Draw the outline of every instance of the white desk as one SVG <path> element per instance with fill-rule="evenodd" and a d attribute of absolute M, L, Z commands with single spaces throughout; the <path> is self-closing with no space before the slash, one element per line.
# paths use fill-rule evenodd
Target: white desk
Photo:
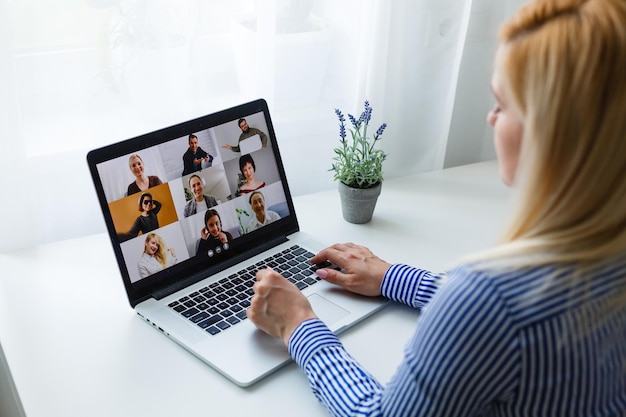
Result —
<path fill-rule="evenodd" d="M 182 415 L 327 416 L 326 412 L 310 392 L 306 378 L 294 363 L 247 389 L 237 387 L 137 317 L 128 304 L 107 237 L 103 234 L 45 245 L 0 256 L 0 343 L 26 415 L 30 417 L 57 416 L 163 416 Z M 458 256 L 491 246 L 506 218 L 509 192 L 500 182 L 496 162 L 488 162 L 386 181 L 371 224 L 351 225 L 342 219 L 336 190 L 296 198 L 295 202 L 302 229 L 329 243 L 351 241 L 366 245 L 388 262 L 404 262 L 436 270 L 447 268 Z M 390 305 L 373 317 L 341 335 L 341 339 L 351 353 L 383 383 L 389 380 L 401 358 L 403 346 L 413 331 L 418 312 L 399 305 Z M 89 292 L 78 290 L 79 284 Z"/>

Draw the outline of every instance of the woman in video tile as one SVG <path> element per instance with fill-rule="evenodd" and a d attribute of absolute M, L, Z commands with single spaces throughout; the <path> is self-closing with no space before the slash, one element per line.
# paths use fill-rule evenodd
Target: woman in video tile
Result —
<path fill-rule="evenodd" d="M 214 209 L 210 209 L 205 212 L 204 221 L 205 227 L 202 228 L 201 233 L 201 238 L 198 244 L 197 255 L 204 254 L 211 257 L 218 255 L 224 251 L 228 250 L 233 239 L 233 235 L 227 231 L 222 231 L 222 224 L 220 214 Z"/>
<path fill-rule="evenodd" d="M 265 186 L 265 182 L 261 181 L 255 179 L 255 175 L 256 167 L 254 160 L 250 154 L 247 154 L 240 157 L 239 161 L 239 165 L 241 173 L 245 179 L 244 183 L 240 185 L 239 190 L 238 190 L 240 194 L 244 194 L 252 192 L 261 188 Z"/>
<path fill-rule="evenodd" d="M 151 193 L 146 192 L 141 195 L 138 201 L 139 209 L 141 213 L 137 218 L 131 228 L 127 233 L 119 234 L 118 236 L 122 242 L 123 241 L 130 239 L 139 235 L 139 233 L 145 234 L 159 228 L 159 223 L 157 215 L 161 209 L 162 205 L 159 201 L 153 199 Z"/>
<path fill-rule="evenodd" d="M 129 184 L 127 191 L 128 196 L 145 190 L 151 187 L 162 184 L 162 182 L 158 176 L 146 176 L 144 172 L 144 164 L 142 158 L 137 154 L 132 154 L 129 159 L 129 166 L 131 171 L 136 178 L 135 181 Z"/>
<path fill-rule="evenodd" d="M 138 263 L 138 269 L 140 277 L 144 278 L 171 266 L 177 263 L 177 258 L 173 249 L 168 247 L 161 236 L 155 233 L 148 233 L 144 243 L 144 251 Z"/>

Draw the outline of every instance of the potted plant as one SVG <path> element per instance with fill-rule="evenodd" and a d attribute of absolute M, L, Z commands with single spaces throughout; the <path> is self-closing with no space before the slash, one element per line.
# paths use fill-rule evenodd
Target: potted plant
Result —
<path fill-rule="evenodd" d="M 333 150 L 335 154 L 331 170 L 334 174 L 334 179 L 339 181 L 338 186 L 342 207 L 343 216 L 346 221 L 359 224 L 366 223 L 371 220 L 378 196 L 380 195 L 383 179 L 382 165 L 387 156 L 382 150 L 375 147 L 386 127 L 386 123 L 381 124 L 372 137 L 368 137 L 368 129 L 372 114 L 370 103 L 366 99 L 363 111 L 358 119 L 348 113 L 348 117 L 352 126 L 346 130 L 346 121 L 344 115 L 339 109 L 334 109 L 339 121 L 340 145 Z"/>

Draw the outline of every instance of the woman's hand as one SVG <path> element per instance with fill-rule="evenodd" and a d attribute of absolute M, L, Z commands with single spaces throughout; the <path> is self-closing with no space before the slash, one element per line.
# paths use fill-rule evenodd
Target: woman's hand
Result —
<path fill-rule="evenodd" d="M 201 237 L 204 241 L 205 240 L 208 238 L 209 232 L 207 228 L 205 227 L 204 226 L 201 230 Z"/>
<path fill-rule="evenodd" d="M 342 272 L 332 269 L 319 269 L 316 275 L 329 282 L 340 286 L 352 292 L 363 295 L 370 296 L 376 296 L 380 295 L 380 289 L 384 275 L 391 264 L 375 256 L 368 248 L 350 243 L 343 244 L 335 244 L 321 251 L 311 259 L 312 263 L 319 264 L 327 260 L 341 267 L 346 272 Z"/>
<path fill-rule="evenodd" d="M 260 329 L 272 336 L 281 339 L 288 346 L 289 339 L 296 327 L 305 320 L 316 317 L 307 299 L 297 287 L 271 268 L 257 271 L 256 278 L 257 280 L 253 287 L 255 293 L 250 302 L 251 304 L 247 311 L 247 315 L 254 324 Z"/>
<path fill-rule="evenodd" d="M 219 232 L 218 236 L 221 243 L 226 243 L 228 242 L 228 238 L 226 234 L 223 232 Z"/>

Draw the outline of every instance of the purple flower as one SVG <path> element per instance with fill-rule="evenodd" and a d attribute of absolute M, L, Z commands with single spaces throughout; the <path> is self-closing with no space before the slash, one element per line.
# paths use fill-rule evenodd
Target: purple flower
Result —
<path fill-rule="evenodd" d="M 345 122 L 345 118 L 341 111 L 339 109 L 335 109 L 335 113 L 337 116 L 339 120 L 342 124 Z"/>
<path fill-rule="evenodd" d="M 369 101 L 366 100 L 364 103 L 364 110 L 360 117 L 359 121 L 368 124 L 371 118 L 372 110 Z"/>
<path fill-rule="evenodd" d="M 348 116 L 351 122 L 355 129 L 359 129 L 359 128 L 361 124 L 361 120 L 359 119 L 358 121 L 353 115 L 349 114 L 348 115 Z"/>
<path fill-rule="evenodd" d="M 345 116 L 339 109 L 335 109 L 335 113 L 339 120 L 339 131 L 342 145 L 334 149 L 335 154 L 331 168 L 334 178 L 349 186 L 357 188 L 368 188 L 383 181 L 382 163 L 388 157 L 381 149 L 375 149 L 375 145 L 388 125 L 384 122 L 378 129 L 373 137 L 368 135 L 368 127 L 372 114 L 372 108 L 369 101 L 364 100 L 364 109 L 358 118 L 347 112 L 347 118 L 352 126 L 347 126 Z M 350 136 L 346 135 L 349 131 Z"/>
<path fill-rule="evenodd" d="M 380 137 L 383 133 L 388 124 L 384 123 L 378 128 L 377 132 L 376 130 L 375 138 L 376 138 Z"/>
<path fill-rule="evenodd" d="M 339 127 L 340 132 L 341 142 L 345 143 L 346 131 L 345 123 L 345 118 L 342 113 L 339 109 L 335 109 L 335 112 L 339 120 L 340 124 L 340 129 Z"/>

